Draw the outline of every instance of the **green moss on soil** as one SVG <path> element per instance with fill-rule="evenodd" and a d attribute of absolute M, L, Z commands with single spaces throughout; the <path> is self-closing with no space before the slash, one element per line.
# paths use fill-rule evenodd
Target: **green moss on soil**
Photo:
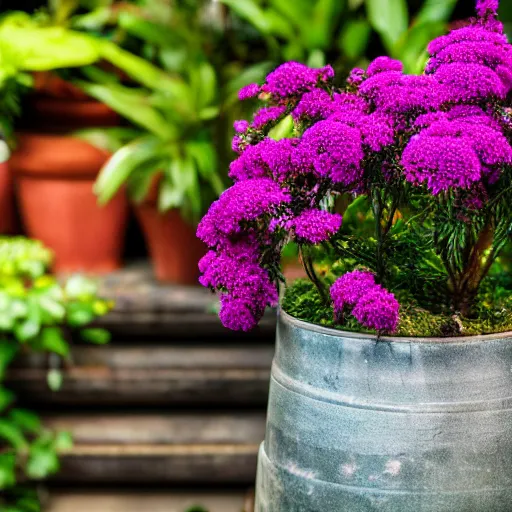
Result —
<path fill-rule="evenodd" d="M 505 307 L 500 305 L 500 309 L 492 308 L 480 303 L 478 317 L 470 319 L 442 314 L 434 314 L 430 312 L 410 304 L 409 300 L 401 300 L 402 305 L 400 313 L 400 323 L 396 336 L 419 337 L 468 336 L 484 334 L 493 334 L 503 332 L 512 331 L 512 299 L 508 299 Z M 360 332 L 375 334 L 375 331 L 364 330 L 356 320 L 351 315 L 347 315 L 343 323 L 339 324 L 334 321 L 334 316 L 332 307 L 323 304 L 317 291 L 313 284 L 309 280 L 300 279 L 287 287 L 282 302 L 282 307 L 285 312 L 298 319 L 315 324 L 347 331 Z"/>

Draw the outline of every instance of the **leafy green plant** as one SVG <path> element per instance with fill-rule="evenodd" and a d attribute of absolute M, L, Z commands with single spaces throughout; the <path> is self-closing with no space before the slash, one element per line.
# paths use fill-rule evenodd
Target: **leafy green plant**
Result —
<path fill-rule="evenodd" d="M 88 80 L 76 82 L 85 92 L 108 105 L 134 124 L 138 129 L 125 139 L 119 136 L 119 130 L 91 130 L 78 134 L 92 142 L 117 151 L 101 172 L 95 190 L 101 203 L 109 201 L 121 186 L 126 185 L 131 198 L 137 203 L 145 199 L 152 183 L 158 184 L 158 205 L 161 212 L 173 208 L 181 208 L 183 215 L 193 221 L 197 221 L 208 205 L 222 192 L 224 185 L 218 172 L 219 160 L 216 144 L 216 123 L 222 110 L 218 73 L 203 51 L 202 45 L 190 37 L 195 33 L 200 34 L 200 27 L 196 26 L 194 33 L 190 28 L 190 24 L 196 23 L 196 11 L 183 8 L 174 10 L 176 20 L 172 28 L 128 11 L 120 13 L 118 24 L 137 41 L 143 53 L 153 55 L 156 64 L 173 79 L 164 89 L 158 82 L 138 88 L 124 83 L 119 79 L 96 68 L 84 70 Z"/>
<path fill-rule="evenodd" d="M 32 72 L 43 71 L 50 71 L 87 66 L 100 62 L 107 62 L 124 73 L 133 81 L 143 84 L 158 84 L 163 89 L 169 86 L 169 82 L 174 83 L 172 79 L 160 69 L 152 65 L 144 59 L 121 48 L 114 42 L 106 38 L 72 29 L 64 26 L 61 11 L 53 16 L 41 14 L 31 16 L 23 12 L 11 11 L 0 18 L 0 127 L 8 136 L 11 132 L 13 119 L 20 113 L 20 96 L 33 85 Z M 62 1 L 52 3 L 62 5 L 72 5 Z"/>
<path fill-rule="evenodd" d="M 39 511 L 37 496 L 28 483 L 43 479 L 59 470 L 58 453 L 71 447 L 72 441 L 68 433 L 53 433 L 44 428 L 36 414 L 16 407 L 16 396 L 3 385 L 9 364 L 20 354 L 31 352 L 47 353 L 52 356 L 48 377 L 48 386 L 56 392 L 63 380 L 54 358 L 66 358 L 69 354 L 71 340 L 74 334 L 87 341 L 101 344 L 109 341 L 109 333 L 101 329 L 86 327 L 90 322 L 109 311 L 113 304 L 98 297 L 96 284 L 81 276 L 74 276 L 64 283 L 45 273 L 51 261 L 51 253 L 39 242 L 21 238 L 4 238 L 0 239 L 0 488 L 3 492 L 0 498 L 0 510 L 14 512 Z"/>
<path fill-rule="evenodd" d="M 325 65 L 326 61 L 335 59 L 349 67 L 363 60 L 374 33 L 378 34 L 387 54 L 403 61 L 407 72 L 420 73 L 426 60 L 425 46 L 432 38 L 443 33 L 458 0 L 424 0 L 418 11 L 413 15 L 406 0 L 350 0 L 346 2 L 335 0 L 322 0 L 315 2 L 300 0 L 292 2 L 285 0 L 221 0 L 233 13 L 253 26 L 262 34 L 274 60 L 298 60 L 314 67 Z"/>

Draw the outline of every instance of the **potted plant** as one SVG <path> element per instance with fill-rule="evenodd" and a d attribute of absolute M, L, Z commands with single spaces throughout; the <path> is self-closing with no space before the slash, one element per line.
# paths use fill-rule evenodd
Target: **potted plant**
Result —
<path fill-rule="evenodd" d="M 113 156 L 104 166 L 95 185 L 100 204 L 108 204 L 121 187 L 125 186 L 144 234 L 153 263 L 155 275 L 161 281 L 182 284 L 197 284 L 198 275 L 197 263 L 206 251 L 206 246 L 195 237 L 197 223 L 207 207 L 223 190 L 223 183 L 218 173 L 218 153 L 215 136 L 215 122 L 220 112 L 220 102 L 216 71 L 194 39 L 191 44 L 189 25 L 179 24 L 185 15 L 191 24 L 195 18 L 177 8 L 172 12 L 178 21 L 171 27 L 130 11 L 119 14 L 119 25 L 138 40 L 146 53 L 158 56 L 157 63 L 172 77 L 173 85 L 164 88 L 158 81 L 145 88 L 128 87 L 114 79 L 100 83 L 80 82 L 80 86 L 86 93 L 110 106 L 136 126 L 135 134 L 127 140 L 121 140 L 115 130 L 82 131 L 81 135 L 99 146 L 117 149 Z M 179 55 L 174 60 L 168 58 L 172 51 Z"/>
<path fill-rule="evenodd" d="M 197 234 L 211 249 L 200 263 L 202 284 L 220 292 L 220 319 L 229 328 L 247 330 L 255 326 L 268 306 L 277 305 L 280 251 L 291 240 L 297 242 L 309 280 L 300 280 L 285 289 L 278 318 L 277 347 L 272 374 L 266 439 L 260 451 L 256 511 L 261 512 L 408 510 L 436 511 L 508 511 L 512 494 L 512 426 L 509 402 L 512 389 L 512 279 L 505 255 L 510 253 L 512 226 L 512 156 L 509 94 L 512 86 L 511 48 L 497 18 L 498 0 L 478 0 L 476 17 L 428 44 L 430 58 L 421 77 L 404 74 L 401 62 L 383 56 L 364 69 L 354 69 L 342 90 L 334 86 L 332 67 L 313 69 L 291 61 L 269 74 L 264 85 L 254 84 L 240 91 L 240 99 L 257 96 L 267 104 L 251 122 L 239 122 L 235 142 L 241 156 L 229 168 L 235 184 L 216 201 L 201 222 Z M 293 121 L 293 136 L 276 141 L 268 137 L 269 129 L 289 116 Z"/>
<path fill-rule="evenodd" d="M 142 59 L 118 47 L 114 42 L 49 22 L 45 17 L 31 17 L 24 13 L 12 12 L 2 18 L 0 24 L 2 64 L 2 83 L 14 78 L 35 86 L 36 93 L 28 98 L 27 116 L 32 120 L 17 136 L 17 146 L 10 163 L 16 178 L 23 220 L 30 235 L 47 243 L 55 252 L 55 270 L 67 271 L 107 272 L 119 266 L 128 205 L 122 190 L 107 208 L 98 208 L 92 188 L 95 178 L 110 154 L 73 135 L 70 130 L 93 125 L 109 126 L 116 123 L 119 116 L 108 107 L 87 96 L 73 85 L 48 72 L 73 69 L 91 73 L 90 66 L 95 63 L 109 63 L 133 81 L 144 84 L 159 82 L 163 88 L 167 82 L 166 74 Z"/>
<path fill-rule="evenodd" d="M 0 490 L 0 509 L 5 511 L 40 510 L 39 498 L 34 484 L 59 471 L 59 454 L 72 446 L 72 440 L 67 432 L 53 432 L 44 427 L 37 415 L 30 411 L 20 408 L 15 395 L 3 385 L 8 368 L 18 355 L 34 352 L 49 354 L 48 385 L 57 392 L 62 379 L 59 368 L 59 360 L 69 356 L 69 344 L 73 334 L 93 343 L 107 343 L 109 336 L 108 332 L 95 328 L 86 327 L 92 320 L 110 311 L 111 303 L 98 297 L 96 284 L 76 274 L 63 284 L 46 273 L 52 258 L 52 253 L 39 242 L 19 237 L 9 238 L 3 236 L 0 240 Z"/>

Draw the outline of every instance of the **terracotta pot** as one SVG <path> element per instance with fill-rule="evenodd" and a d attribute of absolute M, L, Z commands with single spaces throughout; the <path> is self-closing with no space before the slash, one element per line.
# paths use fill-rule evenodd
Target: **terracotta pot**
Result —
<path fill-rule="evenodd" d="M 109 107 L 93 99 L 72 84 L 51 73 L 34 73 L 34 93 L 27 98 L 25 117 L 28 127 L 43 131 L 63 132 L 81 128 L 118 126 L 120 119 L 119 115 Z"/>
<path fill-rule="evenodd" d="M 116 269 L 120 265 L 128 207 L 124 191 L 120 193 L 105 207 L 100 207 L 92 190 L 93 184 L 99 171 L 110 155 L 105 151 L 98 149 L 79 139 L 64 136 L 23 133 L 18 135 L 18 148 L 11 158 L 11 167 L 15 175 L 23 220 L 28 235 L 40 240 L 55 252 L 54 270 L 61 272 L 77 272 L 104 273 Z"/>
<path fill-rule="evenodd" d="M 8 163 L 6 162 L 0 164 L 0 235 L 15 234 L 17 225 L 14 202 L 14 197 L 13 182 L 11 172 Z"/>
<path fill-rule="evenodd" d="M 196 227 L 189 224 L 183 219 L 179 210 L 174 209 L 164 213 L 159 212 L 157 207 L 158 177 L 153 184 L 146 200 L 142 204 L 135 206 L 135 212 L 138 220 L 141 225 L 148 249 L 152 259 L 155 276 L 163 282 L 186 285 L 194 285 L 198 283 L 199 274 L 198 263 L 207 250 L 206 246 L 196 237 Z"/>

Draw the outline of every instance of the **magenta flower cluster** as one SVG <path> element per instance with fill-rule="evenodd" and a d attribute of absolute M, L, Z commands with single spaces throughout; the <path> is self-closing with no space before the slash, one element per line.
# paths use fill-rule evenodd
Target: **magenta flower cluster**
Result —
<path fill-rule="evenodd" d="M 382 332 L 395 332 L 398 326 L 400 306 L 394 295 L 376 283 L 374 275 L 370 272 L 356 270 L 339 277 L 331 287 L 330 292 L 335 315 L 340 319 L 348 309 L 362 326 Z"/>
<path fill-rule="evenodd" d="M 422 76 L 404 74 L 402 62 L 386 57 L 378 57 L 366 70 L 354 69 L 344 90 L 333 85 L 334 71 L 330 66 L 314 69 L 297 62 L 285 63 L 269 74 L 264 84 L 249 84 L 238 93 L 241 100 L 257 98 L 265 103 L 251 121 L 239 120 L 234 125 L 233 149 L 238 155 L 230 166 L 229 175 L 235 183 L 211 207 L 199 226 L 197 234 L 211 249 L 200 265 L 202 284 L 221 293 L 221 320 L 230 328 L 248 330 L 256 325 L 267 307 L 276 304 L 281 249 L 291 240 L 303 245 L 314 245 L 329 241 L 342 227 L 342 216 L 334 211 L 335 198 L 342 195 L 369 195 L 373 189 L 393 180 L 402 187 L 416 189 L 432 196 L 458 191 L 463 196 L 462 207 L 472 210 L 482 208 L 486 201 L 488 189 L 499 181 L 506 167 L 512 164 L 512 150 L 507 137 L 510 116 L 499 105 L 512 91 L 512 52 L 497 16 L 498 1 L 494 0 L 477 0 L 477 16 L 468 24 L 432 41 L 428 48 L 430 59 Z M 380 331 L 396 331 L 399 305 L 392 294 L 376 283 L 372 274 L 357 271 L 341 277 L 330 289 L 335 311 L 340 313 L 348 308 L 362 325 Z M 286 117 L 293 123 L 293 131 L 280 140 L 271 139 L 271 129 Z"/>

